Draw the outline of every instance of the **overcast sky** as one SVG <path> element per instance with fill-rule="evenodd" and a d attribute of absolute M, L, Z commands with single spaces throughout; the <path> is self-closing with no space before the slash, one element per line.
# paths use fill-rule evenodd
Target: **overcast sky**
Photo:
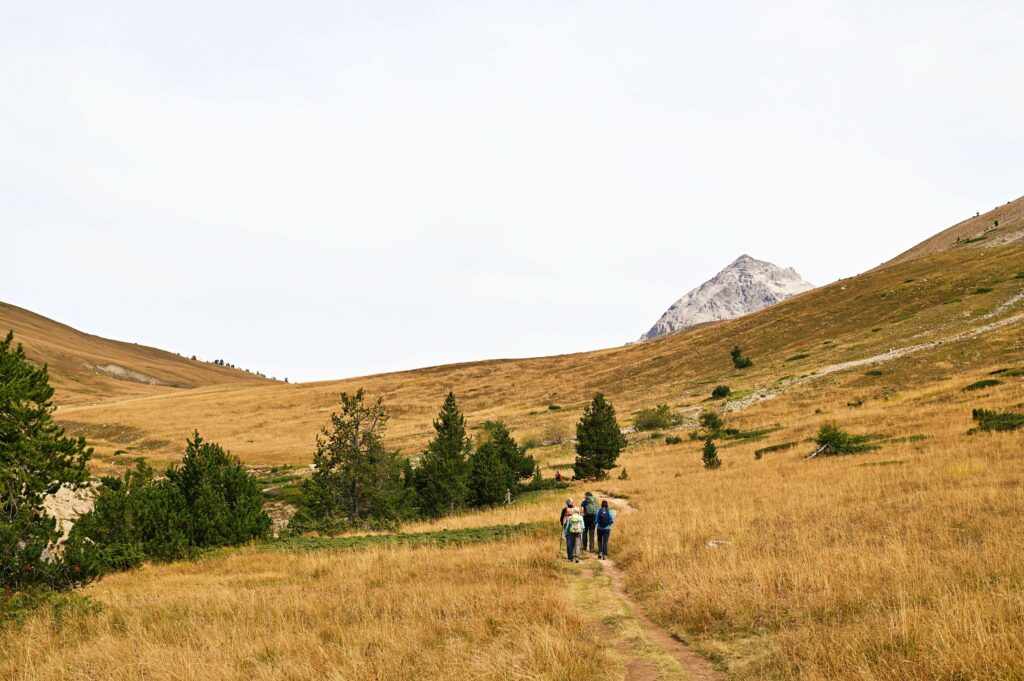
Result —
<path fill-rule="evenodd" d="M 1024 3 L 1014 2 L 388 2 L 0 2 L 0 298 L 95 334 L 231 362 L 293 380 L 326 379 L 465 360 L 574 352 L 635 341 L 674 300 L 744 253 L 793 268 L 817 285 L 862 272 L 955 222 L 1024 194 Z"/>

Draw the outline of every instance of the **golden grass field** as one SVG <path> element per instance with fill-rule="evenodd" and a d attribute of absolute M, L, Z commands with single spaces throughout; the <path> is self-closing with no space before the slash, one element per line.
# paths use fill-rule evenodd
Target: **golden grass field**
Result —
<path fill-rule="evenodd" d="M 1009 213 L 982 241 L 927 247 L 917 257 L 816 290 L 754 315 L 635 346 L 552 358 L 484 362 L 316 384 L 215 385 L 60 409 L 59 418 L 98 441 L 97 471 L 117 467 L 113 448 L 155 442 L 134 452 L 170 461 L 193 426 L 254 465 L 309 463 L 314 435 L 336 403 L 338 392 L 364 387 L 394 409 L 388 441 L 414 455 L 430 434 L 430 422 L 448 389 L 455 390 L 472 426 L 488 418 L 505 418 L 519 437 L 568 434 L 593 391 L 605 390 L 627 426 L 634 410 L 664 402 L 687 415 L 722 404 L 707 400 L 713 386 L 727 383 L 742 398 L 725 417 L 737 429 L 776 428 L 758 442 L 719 442 L 722 468 L 709 472 L 700 465 L 700 443 L 687 439 L 675 446 L 637 433 L 619 461 L 630 477 L 595 484 L 600 491 L 628 498 L 635 513 L 621 514 L 612 535 L 612 554 L 626 574 L 628 589 L 659 624 L 683 638 L 736 679 L 1024 679 L 1024 431 L 970 434 L 972 408 L 1024 409 L 1024 376 L 998 374 L 1002 384 L 972 392 L 963 388 L 999 369 L 1024 367 L 1024 240 L 1011 240 L 1021 223 Z M 623 636 L 612 650 L 597 644 L 619 620 L 591 560 L 578 567 L 558 563 L 556 518 L 565 493 L 545 493 L 508 507 L 409 525 L 407 532 L 547 521 L 552 533 L 460 548 L 398 548 L 306 553 L 240 550 L 197 562 L 157 566 L 106 578 L 84 590 L 100 607 L 99 612 L 40 610 L 20 625 L 0 630 L 0 679 L 266 678 L 621 679 L 626 673 Z M 877 435 L 881 448 L 865 454 L 807 460 L 817 428 L 828 419 L 857 434 Z M 545 466 L 572 461 L 571 444 L 533 449 Z M 727 352 L 737 343 L 756 361 L 748 371 L 733 370 Z M 798 444 L 755 460 L 754 449 L 785 442 Z M 657 678 L 680 678 L 661 661 Z M 743 393 L 770 398 L 745 402 Z M 871 364 L 834 367 L 870 358 Z"/>

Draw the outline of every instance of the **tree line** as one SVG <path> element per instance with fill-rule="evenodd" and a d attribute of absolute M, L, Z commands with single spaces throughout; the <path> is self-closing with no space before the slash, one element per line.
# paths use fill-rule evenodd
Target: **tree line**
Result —
<path fill-rule="evenodd" d="M 0 589 L 13 590 L 43 586 L 60 589 L 81 584 L 107 572 L 139 566 L 144 560 L 171 560 L 192 556 L 205 548 L 240 544 L 269 536 L 271 525 L 259 483 L 238 458 L 196 432 L 187 441 L 181 462 L 156 472 L 141 459 L 122 476 L 90 480 L 87 465 L 93 453 L 83 437 L 69 437 L 52 416 L 53 407 L 47 367 L 33 365 L 10 333 L 0 343 Z M 362 389 L 353 395 L 342 393 L 340 412 L 334 413 L 317 438 L 312 473 L 302 485 L 303 506 L 292 522 L 292 531 L 332 531 L 349 527 L 393 527 L 411 518 L 437 518 L 463 510 L 504 503 L 525 491 L 561 485 L 542 478 L 539 466 L 502 421 L 485 421 L 472 439 L 453 392 L 448 394 L 433 424 L 434 435 L 415 461 L 386 446 L 385 433 L 389 415 L 382 399 L 369 400 Z M 599 393 L 585 409 L 577 427 L 575 475 L 579 479 L 605 477 L 626 444 L 611 404 Z M 44 500 L 62 488 L 78 489 L 90 485 L 96 488 L 94 508 L 76 521 L 61 550 L 55 550 L 61 537 L 56 520 L 45 512 Z"/>

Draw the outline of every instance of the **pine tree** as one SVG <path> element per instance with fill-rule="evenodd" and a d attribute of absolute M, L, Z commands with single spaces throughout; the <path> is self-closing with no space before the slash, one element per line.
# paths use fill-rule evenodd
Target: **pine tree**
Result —
<path fill-rule="evenodd" d="M 500 457 L 498 449 L 491 443 L 486 443 L 476 449 L 469 459 L 468 485 L 469 489 L 469 503 L 474 506 L 487 506 L 497 504 L 504 500 L 507 491 L 511 489 L 511 472 Z"/>
<path fill-rule="evenodd" d="M 625 448 L 627 441 L 620 428 L 615 415 L 615 409 L 605 398 L 602 393 L 597 393 L 586 409 L 576 428 L 577 443 L 576 448 L 577 455 L 574 467 L 574 474 L 577 479 L 602 479 L 607 476 L 607 471 L 614 467 L 620 452 Z"/>
<path fill-rule="evenodd" d="M 0 344 L 0 586 L 14 588 L 53 579 L 53 566 L 40 560 L 43 550 L 60 536 L 54 519 L 43 510 L 43 499 L 63 487 L 78 488 L 88 479 L 86 464 L 92 452 L 83 439 L 66 437 L 64 429 L 53 421 L 51 400 L 54 390 L 49 384 L 47 366 L 36 367 L 27 358 L 21 344 L 13 348 L 13 333 L 9 333 Z"/>
<path fill-rule="evenodd" d="M 441 517 L 465 506 L 468 497 L 467 474 L 467 455 L 470 449 L 470 442 L 466 435 L 465 420 L 458 408 L 454 394 L 449 392 L 437 419 L 432 423 L 437 434 L 429 443 L 420 461 L 417 473 L 417 488 L 421 510 L 426 516 Z"/>
<path fill-rule="evenodd" d="M 537 461 L 533 456 L 526 454 L 526 447 L 519 445 L 512 436 L 506 424 L 501 421 L 487 421 L 483 423 L 479 447 L 490 446 L 495 448 L 500 459 L 509 472 L 508 488 L 514 489 L 519 483 L 532 477 L 537 467 Z"/>
<path fill-rule="evenodd" d="M 191 517 L 188 534 L 190 544 L 195 547 L 229 546 L 267 535 L 271 525 L 270 517 L 263 511 L 263 494 L 258 482 L 245 468 L 239 459 L 226 451 L 217 443 L 204 441 L 196 430 L 187 444 L 181 465 L 168 468 L 165 476 L 180 490 Z"/>
<path fill-rule="evenodd" d="M 717 448 L 713 441 L 710 437 L 705 440 L 702 456 L 704 467 L 708 469 L 716 469 L 721 465 L 721 461 L 718 456 L 717 452 Z"/>
<path fill-rule="evenodd" d="M 311 514 L 317 520 L 340 519 L 353 526 L 370 525 L 391 525 L 405 514 L 409 494 L 403 478 L 408 461 L 403 461 L 398 452 L 386 450 L 383 435 L 389 416 L 381 398 L 371 404 L 364 404 L 365 392 L 361 389 L 353 395 L 341 393 L 342 414 L 332 413 L 329 428 L 325 427 L 317 438 L 317 450 L 314 456 L 314 471 L 303 488 Z"/>

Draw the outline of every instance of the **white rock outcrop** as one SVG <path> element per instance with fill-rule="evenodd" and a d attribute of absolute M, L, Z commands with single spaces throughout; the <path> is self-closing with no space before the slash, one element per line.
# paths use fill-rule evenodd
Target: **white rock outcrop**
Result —
<path fill-rule="evenodd" d="M 795 295 L 813 289 L 813 285 L 803 280 L 794 269 L 779 267 L 771 263 L 755 259 L 747 255 L 742 255 L 710 280 L 686 294 L 672 305 L 651 329 L 639 339 L 644 341 L 701 324 L 735 318 L 763 309 Z"/>

